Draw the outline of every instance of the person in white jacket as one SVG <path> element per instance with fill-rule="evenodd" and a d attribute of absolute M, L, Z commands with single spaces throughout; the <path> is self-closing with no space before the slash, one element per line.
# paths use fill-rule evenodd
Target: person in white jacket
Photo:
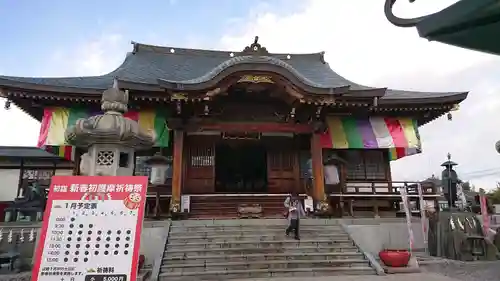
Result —
<path fill-rule="evenodd" d="M 290 196 L 286 198 L 284 204 L 285 208 L 288 208 L 288 212 L 287 216 L 288 220 L 288 226 L 286 230 L 287 237 L 293 230 L 294 232 L 294 237 L 296 240 L 300 240 L 299 230 L 300 228 L 300 218 L 306 215 L 302 204 L 298 196 L 299 195 L 295 193 Z"/>

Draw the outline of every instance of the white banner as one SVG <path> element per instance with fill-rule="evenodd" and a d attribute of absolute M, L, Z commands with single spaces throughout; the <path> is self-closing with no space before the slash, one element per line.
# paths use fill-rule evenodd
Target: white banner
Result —
<path fill-rule="evenodd" d="M 412 229 L 411 216 L 406 188 L 408 187 L 406 185 L 402 187 L 401 186 L 400 191 L 406 217 L 409 239 L 409 249 L 411 253 L 413 251 L 414 237 Z"/>
<path fill-rule="evenodd" d="M 456 185 L 457 189 L 457 198 L 460 205 L 459 207 L 457 203 L 457 205 L 461 210 L 465 209 L 467 205 L 467 203 L 464 192 L 463 191 L 463 187 L 461 183 L 457 183 Z"/>
<path fill-rule="evenodd" d="M 421 223 L 425 250 L 426 254 L 428 250 L 428 244 L 427 225 L 427 218 L 425 213 L 425 209 L 426 205 L 423 196 L 423 192 L 422 187 L 420 183 L 418 183 L 417 186 L 418 195 L 419 199 L 420 210 L 421 218 Z"/>

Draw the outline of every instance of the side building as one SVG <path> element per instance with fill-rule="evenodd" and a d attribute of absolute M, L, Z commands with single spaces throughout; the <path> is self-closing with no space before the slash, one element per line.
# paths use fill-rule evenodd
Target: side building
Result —
<path fill-rule="evenodd" d="M 275 215 L 282 212 L 282 201 L 285 195 L 294 192 L 311 195 L 323 210 L 341 216 L 394 216 L 400 203 L 398 187 L 406 184 L 392 182 L 390 161 L 422 152 L 418 128 L 453 109 L 468 96 L 466 92 L 419 92 L 362 86 L 345 79 L 332 70 L 324 58 L 324 53 L 300 54 L 273 54 L 261 45 L 257 39 L 239 52 L 175 48 L 133 43 L 133 49 L 117 69 L 106 75 L 87 77 L 43 78 L 0 76 L 0 95 L 43 123 L 38 145 L 72 160 L 82 153 L 65 144 L 64 131 L 80 118 L 99 113 L 101 93 L 112 86 L 129 92 L 129 118 L 136 119 L 143 128 L 156 131 L 158 139 L 157 146 L 150 151 L 136 155 L 135 174 L 148 174 L 144 161 L 159 151 L 173 161 L 167 182 L 149 188 L 157 199 L 151 199 L 148 211 L 189 209 L 191 215 L 199 217 L 233 216 L 241 204 L 258 204 L 264 207 L 264 214 Z M 436 193 L 432 186 L 423 186 L 426 199 L 435 201 Z"/>
<path fill-rule="evenodd" d="M 0 191 L 0 221 L 35 221 L 41 219 L 41 202 L 29 194 L 35 187 L 43 193 L 49 188 L 51 177 L 55 175 L 72 175 L 74 171 L 74 164 L 70 161 L 36 147 L 22 147 L 0 146 L 0 176 L 2 183 L 2 187 Z"/>

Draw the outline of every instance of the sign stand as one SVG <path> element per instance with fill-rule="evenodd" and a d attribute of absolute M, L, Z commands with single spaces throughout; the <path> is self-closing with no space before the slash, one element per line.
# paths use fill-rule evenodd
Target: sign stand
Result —
<path fill-rule="evenodd" d="M 148 178 L 135 176 L 101 176 L 97 177 L 79 176 L 53 176 L 45 212 L 40 239 L 35 256 L 31 280 L 36 281 L 136 281 L 141 232 L 145 206 L 146 193 Z"/>

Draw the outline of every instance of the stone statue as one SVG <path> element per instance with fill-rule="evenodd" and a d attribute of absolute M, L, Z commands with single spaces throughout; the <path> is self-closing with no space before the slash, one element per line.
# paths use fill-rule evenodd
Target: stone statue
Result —
<path fill-rule="evenodd" d="M 19 207 L 24 206 L 28 206 L 29 204 L 29 207 L 36 206 L 43 206 L 45 203 L 46 196 L 45 191 L 40 185 L 35 182 L 31 183 L 24 189 L 23 198 L 17 198 L 13 204 Z"/>
<path fill-rule="evenodd" d="M 29 218 L 29 221 L 36 221 L 40 214 L 42 214 L 45 209 L 46 205 L 46 201 L 47 195 L 45 189 L 37 183 L 31 183 L 24 188 L 24 193 L 22 198 L 16 198 L 5 210 L 5 214 L 4 221 L 8 222 L 11 221 L 17 221 L 21 213 L 25 218 Z"/>
<path fill-rule="evenodd" d="M 31 183 L 33 184 L 29 185 L 27 191 L 26 189 L 27 196 L 26 196 L 28 201 L 33 201 L 37 200 L 42 196 L 41 192 L 37 183 Z"/>

